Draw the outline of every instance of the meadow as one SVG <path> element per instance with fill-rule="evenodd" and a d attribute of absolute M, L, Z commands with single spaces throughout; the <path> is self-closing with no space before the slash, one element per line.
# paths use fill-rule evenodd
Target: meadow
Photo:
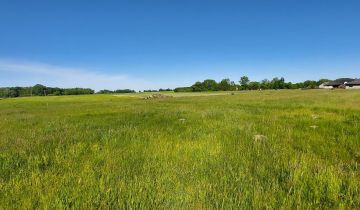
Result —
<path fill-rule="evenodd" d="M 134 209 L 314 209 L 360 209 L 360 90 L 270 90 L 266 91 L 241 91 L 231 94 L 226 92 L 210 93 L 166 93 L 175 97 L 147 100 L 140 99 L 146 94 L 61 96 L 14 98 L 0 100 L 0 209 L 62 209 L 66 208 L 75 209 L 119 208 Z"/>

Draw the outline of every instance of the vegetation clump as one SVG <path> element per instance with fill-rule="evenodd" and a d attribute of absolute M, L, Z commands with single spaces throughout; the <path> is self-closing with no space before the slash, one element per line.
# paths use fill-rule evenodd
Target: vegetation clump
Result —
<path fill-rule="evenodd" d="M 174 97 L 170 95 L 160 94 L 152 94 L 147 96 L 146 95 L 143 99 L 147 100 L 150 99 L 156 99 L 169 98 Z"/>
<path fill-rule="evenodd" d="M 254 136 L 254 140 L 255 142 L 259 142 L 262 141 L 267 140 L 267 137 L 264 135 L 258 134 Z"/>

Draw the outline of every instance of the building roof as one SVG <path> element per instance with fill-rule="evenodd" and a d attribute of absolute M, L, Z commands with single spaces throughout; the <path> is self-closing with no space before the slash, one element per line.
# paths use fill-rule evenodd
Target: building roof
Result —
<path fill-rule="evenodd" d="M 360 85 L 360 79 L 356 79 L 350 82 L 346 83 L 346 85 Z"/>
<path fill-rule="evenodd" d="M 330 82 L 325 82 L 319 85 L 325 86 Z"/>
<path fill-rule="evenodd" d="M 360 79 L 356 79 L 344 78 L 339 78 L 341 79 L 336 79 L 338 80 L 323 83 L 322 85 L 327 86 L 332 86 L 349 85 L 360 85 Z"/>
<path fill-rule="evenodd" d="M 343 82 L 336 81 L 332 81 L 331 82 L 327 82 L 327 83 L 323 85 L 325 86 L 338 86 L 344 84 Z"/>

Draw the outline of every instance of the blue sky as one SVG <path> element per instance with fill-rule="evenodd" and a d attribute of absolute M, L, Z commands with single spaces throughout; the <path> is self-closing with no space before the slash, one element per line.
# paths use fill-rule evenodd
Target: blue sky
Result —
<path fill-rule="evenodd" d="M 127 1 L 43 0 L 22 1 L 14 0 L 1 0 L 0 12 L 0 86 L 31 85 L 39 83 L 51 86 L 68 87 L 90 87 L 98 90 L 103 88 L 114 89 L 120 88 L 145 89 L 165 88 L 190 85 L 198 80 L 229 78 L 237 82 L 242 75 L 248 75 L 252 81 L 282 76 L 293 82 L 309 79 L 348 77 L 360 77 L 360 1 L 356 0 L 196 0 L 131 0 Z"/>

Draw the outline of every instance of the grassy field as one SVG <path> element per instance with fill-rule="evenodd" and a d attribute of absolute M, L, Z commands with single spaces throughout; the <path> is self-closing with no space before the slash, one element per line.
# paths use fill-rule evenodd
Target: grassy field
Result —
<path fill-rule="evenodd" d="M 210 96 L 205 93 L 191 94 L 170 94 L 178 97 L 153 100 L 141 100 L 142 95 L 135 94 L 122 96 L 104 95 L 18 98 L 0 100 L 0 209 L 36 208 L 85 208 L 180 209 L 262 209 L 266 208 L 299 209 L 329 208 L 338 209 L 360 209 L 360 91 L 331 90 L 283 91 L 271 91 L 236 92 L 234 96 L 226 92 Z"/>

